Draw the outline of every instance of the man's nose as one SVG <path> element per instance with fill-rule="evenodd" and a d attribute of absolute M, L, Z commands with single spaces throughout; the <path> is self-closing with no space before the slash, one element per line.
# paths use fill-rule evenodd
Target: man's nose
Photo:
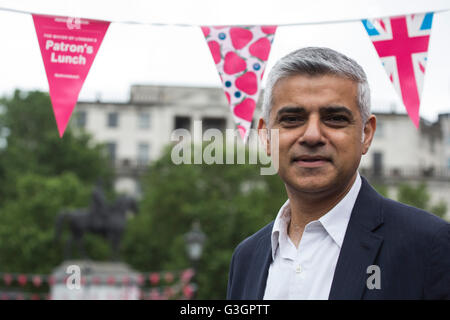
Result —
<path fill-rule="evenodd" d="M 311 116 L 305 125 L 303 134 L 299 139 L 299 143 L 306 146 L 313 147 L 323 145 L 325 144 L 324 139 L 321 128 L 321 122 L 319 117 L 315 116 Z"/>

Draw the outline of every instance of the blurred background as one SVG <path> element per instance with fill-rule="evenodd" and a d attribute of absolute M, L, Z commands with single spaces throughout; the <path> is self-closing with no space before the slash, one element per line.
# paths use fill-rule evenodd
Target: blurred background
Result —
<path fill-rule="evenodd" d="M 201 121 L 202 129 L 216 128 L 223 132 L 235 126 L 210 53 L 199 27 L 155 26 L 148 23 L 229 24 L 291 24 L 310 22 L 349 20 L 341 23 L 284 26 L 278 28 L 267 67 L 266 74 L 278 58 L 297 48 L 314 45 L 327 46 L 344 53 L 357 60 L 367 72 L 372 90 L 372 110 L 378 119 L 376 135 L 369 153 L 362 158 L 360 171 L 383 195 L 429 211 L 450 220 L 450 64 L 448 57 L 450 24 L 450 11 L 435 14 L 429 49 L 427 70 L 422 98 L 420 128 L 416 129 L 406 114 L 402 103 L 394 91 L 362 25 L 357 19 L 448 9 L 448 1 L 356 1 L 278 1 L 238 2 L 202 1 L 192 4 L 172 0 L 159 4 L 145 2 L 65 1 L 0 1 L 0 7 L 49 14 L 113 20 L 81 92 L 79 100 L 63 139 L 59 138 L 48 93 L 48 86 L 31 15 L 0 10 L 1 40 L 4 48 L 0 55 L 0 283 L 0 299 L 225 299 L 229 262 L 237 244 L 272 220 L 286 199 L 284 186 L 277 176 L 261 176 L 260 165 L 174 165 L 170 157 L 173 144 L 171 134 L 176 129 L 193 130 L 194 121 Z M 110 218 L 123 211 L 118 251 L 114 251 L 114 239 L 106 233 L 86 232 L 82 245 L 76 239 L 77 218 L 90 212 L 97 198 L 103 200 Z M 81 266 L 80 286 L 92 291 L 66 290 L 68 264 Z M 136 208 L 120 210 L 119 203 L 125 196 L 136 201 Z M 260 100 L 254 116 L 253 128 L 260 114 Z"/>

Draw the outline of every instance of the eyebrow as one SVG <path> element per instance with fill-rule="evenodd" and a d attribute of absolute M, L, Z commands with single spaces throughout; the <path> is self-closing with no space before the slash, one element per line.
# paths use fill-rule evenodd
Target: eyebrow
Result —
<path fill-rule="evenodd" d="M 340 105 L 336 106 L 332 106 L 322 107 L 319 110 L 321 114 L 343 113 L 347 114 L 348 116 L 353 117 L 353 112 L 348 108 L 344 106 L 338 106 Z M 304 107 L 296 106 L 287 106 L 279 109 L 277 113 L 277 118 L 279 118 L 282 114 L 287 113 L 307 113 L 306 109 Z"/>
<path fill-rule="evenodd" d="M 290 106 L 287 106 L 280 108 L 277 113 L 277 118 L 281 117 L 279 116 L 285 113 L 306 113 L 306 109 L 304 107 Z"/>
<path fill-rule="evenodd" d="M 344 113 L 353 118 L 353 113 L 349 108 L 342 106 L 329 106 L 321 108 L 320 109 L 320 113 L 330 114 L 339 113 Z"/>

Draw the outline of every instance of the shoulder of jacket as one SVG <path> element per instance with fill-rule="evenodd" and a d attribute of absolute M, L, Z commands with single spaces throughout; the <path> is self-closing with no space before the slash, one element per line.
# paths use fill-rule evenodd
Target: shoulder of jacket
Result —
<path fill-rule="evenodd" d="M 249 253 L 246 251 L 250 250 L 254 250 L 257 245 L 264 239 L 268 236 L 270 237 L 273 227 L 274 221 L 271 221 L 271 222 L 262 228 L 252 235 L 243 240 L 236 248 L 234 254 L 238 254 L 241 252 Z"/>

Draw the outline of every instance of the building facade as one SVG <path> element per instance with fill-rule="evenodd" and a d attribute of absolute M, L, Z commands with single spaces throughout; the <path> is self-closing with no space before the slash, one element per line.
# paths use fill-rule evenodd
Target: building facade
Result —
<path fill-rule="evenodd" d="M 175 129 L 186 129 L 191 132 L 196 121 L 201 121 L 202 132 L 210 128 L 217 128 L 222 131 L 228 128 L 234 128 L 234 122 L 222 88 L 177 87 L 136 85 L 131 87 L 129 102 L 123 103 L 99 102 L 79 102 L 74 116 L 71 121 L 71 125 L 91 133 L 95 141 L 105 143 L 108 154 L 117 171 L 116 190 L 123 193 L 140 194 L 138 179 L 147 165 L 160 156 L 168 145 L 172 142 L 172 134 Z M 421 119 L 420 128 L 416 129 L 406 114 L 388 113 L 374 113 L 377 117 L 377 130 L 369 152 L 361 159 L 360 172 L 370 180 L 388 185 L 390 194 L 395 193 L 398 182 L 426 182 L 432 197 L 431 202 L 445 201 L 449 212 L 450 205 L 450 113 L 440 115 L 436 122 L 432 123 Z M 254 119 L 258 119 L 261 111 L 258 104 Z"/>

